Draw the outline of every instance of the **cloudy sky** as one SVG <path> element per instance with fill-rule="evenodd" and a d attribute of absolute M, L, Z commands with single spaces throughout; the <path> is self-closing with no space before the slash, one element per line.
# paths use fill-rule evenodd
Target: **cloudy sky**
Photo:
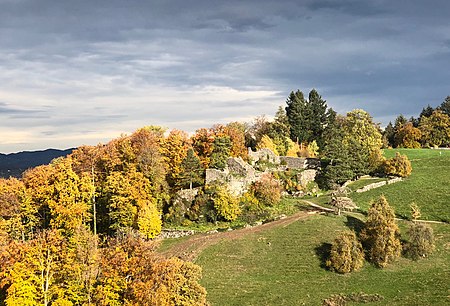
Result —
<path fill-rule="evenodd" d="M 439 105 L 450 92 L 450 0 L 373 1 L 351 0 L 277 0 L 177 1 L 163 0 L 0 0 L 0 153 L 49 148 L 65 148 L 103 142 L 146 125 L 160 125 L 192 132 L 199 128 L 232 121 L 248 121 L 260 114 L 273 115 L 279 105 L 283 105 L 290 91 L 299 89 L 307 94 L 311 88 L 316 88 L 330 106 L 341 114 L 358 107 L 370 112 L 377 122 L 385 124 L 399 113 L 415 117 L 426 104 Z"/>

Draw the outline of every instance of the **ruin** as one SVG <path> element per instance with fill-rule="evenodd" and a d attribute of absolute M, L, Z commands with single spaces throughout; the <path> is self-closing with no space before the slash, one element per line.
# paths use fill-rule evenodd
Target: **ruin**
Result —
<path fill-rule="evenodd" d="M 278 156 L 270 150 L 266 148 L 253 152 L 249 147 L 249 156 L 250 164 L 246 162 L 240 157 L 228 159 L 224 170 L 210 169 L 206 169 L 206 185 L 211 184 L 218 183 L 226 186 L 232 194 L 241 195 L 247 191 L 251 184 L 259 180 L 265 173 L 269 173 L 273 171 L 282 171 L 290 169 L 299 170 L 305 170 L 298 174 L 298 180 L 302 186 L 306 187 L 308 183 L 315 180 L 318 166 L 320 166 L 320 160 L 312 158 L 305 158 Z M 261 163 L 269 163 L 271 167 L 269 167 L 264 171 L 259 171 L 254 167 Z"/>

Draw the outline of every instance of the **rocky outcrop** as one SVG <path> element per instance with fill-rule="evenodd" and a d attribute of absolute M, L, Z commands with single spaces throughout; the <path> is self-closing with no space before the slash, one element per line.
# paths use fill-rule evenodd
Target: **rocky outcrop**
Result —
<path fill-rule="evenodd" d="M 297 179 L 301 186 L 303 187 L 307 187 L 307 185 L 311 182 L 315 181 L 315 178 L 317 174 L 317 170 L 312 169 L 308 169 L 301 172 L 297 175 Z"/>
<path fill-rule="evenodd" d="M 270 150 L 271 149 L 264 148 L 255 152 L 250 149 L 252 148 L 249 148 L 248 153 L 248 155 L 251 161 L 252 165 L 260 161 L 268 162 L 274 164 L 280 164 L 280 157 Z"/>

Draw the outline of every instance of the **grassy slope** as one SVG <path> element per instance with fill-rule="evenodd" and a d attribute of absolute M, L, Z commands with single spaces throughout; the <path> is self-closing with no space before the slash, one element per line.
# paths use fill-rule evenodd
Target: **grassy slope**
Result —
<path fill-rule="evenodd" d="M 449 224 L 433 224 L 437 241 L 437 251 L 429 258 L 414 262 L 404 258 L 382 270 L 378 269 L 367 263 L 361 271 L 346 275 L 341 275 L 327 271 L 323 266 L 325 251 L 336 235 L 338 231 L 363 224 L 358 219 L 350 217 L 316 216 L 285 226 L 254 234 L 243 235 L 240 239 L 223 241 L 202 251 L 196 263 L 203 267 L 203 284 L 208 292 L 208 298 L 213 305 L 320 305 L 322 300 L 333 294 L 345 294 L 361 292 L 368 294 L 379 294 L 385 297 L 382 302 L 363 305 L 448 305 L 450 301 L 449 295 L 450 229 Z M 370 200 L 384 193 L 399 215 L 409 216 L 409 204 L 414 201 L 421 206 L 423 219 L 449 220 L 450 188 L 450 151 L 443 151 L 441 156 L 437 150 L 400 150 L 402 154 L 407 154 L 413 163 L 413 174 L 405 181 L 354 196 L 364 211 L 368 208 Z M 400 223 L 402 238 L 406 238 L 407 223 L 403 221 Z M 386 150 L 386 157 L 392 157 L 397 150 Z M 321 197 L 310 200 L 322 202 Z"/>
<path fill-rule="evenodd" d="M 332 242 L 338 231 L 360 223 L 356 218 L 316 216 L 302 221 L 296 222 L 286 227 L 281 227 L 258 234 L 251 234 L 234 241 L 224 241 L 205 250 L 196 262 L 203 267 L 203 284 L 206 288 L 212 305 L 319 305 L 323 299 L 333 294 L 362 292 L 370 294 L 380 293 L 386 299 L 375 305 L 445 305 L 449 302 L 448 293 L 449 284 L 448 279 L 449 273 L 448 264 L 450 260 L 449 251 L 450 226 L 446 225 L 432 225 L 438 238 L 436 252 L 429 258 L 415 263 L 403 258 L 394 264 L 383 270 L 377 269 L 369 264 L 365 265 L 361 271 L 346 275 L 340 275 L 328 271 L 321 267 L 323 260 L 323 249 Z"/>
<path fill-rule="evenodd" d="M 397 151 L 408 156 L 412 163 L 413 169 L 412 175 L 402 182 L 381 187 L 364 193 L 356 194 L 352 194 L 353 199 L 363 210 L 367 210 L 372 200 L 384 194 L 391 205 L 395 208 L 397 215 L 406 218 L 410 217 L 410 210 L 409 206 L 413 201 L 419 206 L 422 212 L 422 219 L 435 220 L 450 222 L 450 150 L 408 149 L 394 149 L 385 151 L 385 157 L 393 157 Z"/>

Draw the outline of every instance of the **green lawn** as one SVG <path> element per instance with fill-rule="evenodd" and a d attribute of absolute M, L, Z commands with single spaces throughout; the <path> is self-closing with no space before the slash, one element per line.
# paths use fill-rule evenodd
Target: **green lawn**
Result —
<path fill-rule="evenodd" d="M 449 305 L 450 272 L 448 264 L 450 260 L 449 251 L 450 226 L 446 224 L 433 225 L 437 238 L 437 251 L 429 258 L 414 262 L 404 258 L 382 270 L 376 268 L 366 263 L 362 270 L 348 275 L 340 275 L 323 269 L 324 254 L 338 232 L 349 227 L 359 227 L 362 221 L 353 217 L 314 216 L 285 227 L 279 227 L 260 233 L 246 235 L 237 240 L 223 241 L 203 251 L 196 263 L 203 267 L 202 283 L 208 291 L 208 300 L 214 305 L 321 305 L 321 301 L 333 294 L 346 294 L 363 292 L 367 294 L 381 294 L 384 298 L 382 302 L 363 305 Z M 406 224 L 402 222 L 401 226 L 403 237 Z"/>
<path fill-rule="evenodd" d="M 422 219 L 450 222 L 450 150 L 412 149 L 393 149 L 391 150 L 385 150 L 385 157 L 393 157 L 397 151 L 408 156 L 412 163 L 413 170 L 411 176 L 401 182 L 385 186 L 363 193 L 354 193 L 350 196 L 363 210 L 367 210 L 372 200 L 377 198 L 383 193 L 389 202 L 395 209 L 398 216 L 405 218 L 410 218 L 410 205 L 413 201 L 420 207 L 422 214 Z"/>

